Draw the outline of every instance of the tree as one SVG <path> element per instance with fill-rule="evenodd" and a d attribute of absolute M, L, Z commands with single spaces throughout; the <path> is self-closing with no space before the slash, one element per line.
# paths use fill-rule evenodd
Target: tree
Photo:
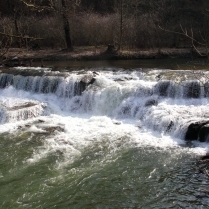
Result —
<path fill-rule="evenodd" d="M 208 56 L 207 47 L 208 49 L 208 41 L 209 36 L 208 27 L 208 18 L 209 12 L 204 8 L 209 8 L 209 2 L 205 0 L 194 1 L 190 0 L 181 0 L 177 1 L 165 0 L 156 0 L 153 4 L 153 12 L 152 14 L 156 24 L 162 31 L 166 32 L 170 32 L 170 40 L 174 40 L 171 46 L 176 47 L 189 47 L 197 53 L 204 56 Z M 202 50 L 197 49 L 203 47 L 205 47 L 205 51 L 204 54 Z"/>
<path fill-rule="evenodd" d="M 123 31 L 123 8 L 124 4 L 123 6 L 123 0 L 120 0 L 120 26 L 119 41 L 118 50 L 122 49 L 121 48 L 122 43 Z"/>
<path fill-rule="evenodd" d="M 73 49 L 71 38 L 70 33 L 70 26 L 68 18 L 66 4 L 66 0 L 61 0 L 62 10 L 63 25 L 65 37 L 66 45 L 68 50 L 72 51 Z"/>
<path fill-rule="evenodd" d="M 71 6 L 78 6 L 78 2 L 75 0 L 74 1 L 70 0 L 34 0 L 31 4 L 31 1 L 27 0 L 15 0 L 19 2 L 19 3 L 22 2 L 25 6 L 25 7 L 31 9 L 29 10 L 35 13 L 36 12 L 48 13 L 47 12 L 56 14 L 61 17 L 63 26 L 64 35 L 66 44 L 66 48 L 71 51 L 73 49 L 70 31 L 70 26 L 68 14 L 69 14 L 70 8 L 69 3 Z M 19 30 L 17 26 L 17 18 L 15 18 L 15 25 L 17 30 L 15 31 L 19 33 Z"/>

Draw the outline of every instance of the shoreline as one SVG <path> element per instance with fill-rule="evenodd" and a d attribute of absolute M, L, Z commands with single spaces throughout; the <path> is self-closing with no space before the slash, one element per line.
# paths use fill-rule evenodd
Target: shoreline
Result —
<path fill-rule="evenodd" d="M 93 47 L 75 47 L 74 51 L 70 51 L 58 49 L 51 49 L 29 50 L 25 49 L 13 48 L 9 49 L 3 59 L 10 60 L 15 57 L 19 59 L 24 62 L 32 60 L 35 62 L 46 61 L 77 61 L 75 60 L 83 61 L 92 60 L 90 61 L 103 60 L 125 60 L 148 59 L 160 59 L 167 58 L 165 59 L 174 58 L 205 58 L 194 52 L 192 54 L 191 49 L 187 48 L 164 48 L 160 49 L 138 50 L 124 50 L 118 51 L 108 52 L 106 48 L 104 47 L 97 48 Z"/>

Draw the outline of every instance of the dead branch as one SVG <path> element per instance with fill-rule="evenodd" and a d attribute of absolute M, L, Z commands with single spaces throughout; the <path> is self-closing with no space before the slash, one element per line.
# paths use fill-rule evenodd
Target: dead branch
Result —
<path fill-rule="evenodd" d="M 32 3 L 28 3 L 27 1 L 23 0 L 18 0 L 27 6 L 28 7 L 33 8 L 39 11 L 48 10 L 53 10 L 55 9 L 51 6 L 39 6 Z"/>
<path fill-rule="evenodd" d="M 182 31 L 183 32 L 179 32 L 166 29 L 163 28 L 159 25 L 158 27 L 162 30 L 166 32 L 177 34 L 185 36 L 189 38 L 189 39 L 202 46 L 205 46 L 207 44 L 203 43 L 202 43 L 198 41 L 188 34 L 187 30 L 186 29 L 182 29 L 184 28 L 180 25 L 180 27 Z"/>
<path fill-rule="evenodd" d="M 160 26 L 159 27 L 161 30 L 172 33 L 182 35 L 187 37 L 187 38 L 191 40 L 192 44 L 192 46 L 197 53 L 201 56 L 207 56 L 209 59 L 208 54 L 208 50 L 207 52 L 208 44 L 206 40 L 205 42 L 205 38 L 202 37 L 202 33 L 201 36 L 202 40 L 203 38 L 204 43 L 199 41 L 196 39 L 194 37 L 193 29 L 191 28 L 190 30 L 191 34 L 190 36 L 186 28 L 184 29 L 180 23 L 180 27 L 182 31 L 183 32 L 179 32 L 165 29 Z M 196 43 L 202 46 L 206 47 L 206 52 L 204 53 L 200 52 L 200 50 L 198 50 L 194 43 Z"/>
<path fill-rule="evenodd" d="M 0 36 L 1 35 L 9 37 L 17 38 L 26 39 L 39 40 L 43 40 L 43 38 L 32 37 L 28 36 L 27 37 L 25 36 L 20 36 L 9 34 L 4 33 L 0 32 Z"/>

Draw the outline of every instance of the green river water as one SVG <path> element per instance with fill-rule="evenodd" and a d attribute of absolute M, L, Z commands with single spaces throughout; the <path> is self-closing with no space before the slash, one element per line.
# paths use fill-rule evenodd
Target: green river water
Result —
<path fill-rule="evenodd" d="M 34 209 L 43 208 L 83 208 L 87 209 L 96 208 L 207 208 L 209 204 L 208 193 L 207 195 L 209 181 L 202 175 L 198 173 L 195 167 L 196 156 L 188 152 L 188 148 L 176 148 L 164 149 L 149 147 L 139 147 L 129 146 L 123 147 L 114 153 L 108 148 L 110 142 L 104 144 L 100 144 L 103 148 L 96 144 L 86 148 L 81 155 L 72 163 L 67 164 L 63 168 L 58 165 L 63 163 L 63 157 L 61 152 L 54 152 L 37 162 L 33 163 L 26 163 L 26 160 L 31 157 L 34 149 L 41 146 L 45 135 L 28 134 L 4 135 L 0 137 L 0 151 L 1 155 L 0 162 L 0 208 L 10 208 L 15 209 L 20 208 L 30 208 Z"/>
<path fill-rule="evenodd" d="M 18 126 L 13 131 L 9 124 L 0 124 L 0 209 L 129 209 L 164 209 L 173 208 L 204 209 L 209 209 L 209 178 L 199 171 L 196 164 L 202 152 L 198 152 L 198 146 L 203 149 L 209 145 L 189 145 L 182 143 L 173 143 L 176 137 L 162 136 L 159 130 L 161 120 L 164 116 L 164 124 L 169 124 L 166 119 L 167 115 L 171 117 L 174 122 L 185 123 L 180 121 L 181 114 L 189 114 L 188 119 L 194 113 L 198 119 L 196 104 L 201 107 L 202 117 L 206 115 L 208 100 L 192 99 L 187 105 L 186 100 L 177 100 L 173 106 L 171 99 L 160 98 L 158 106 L 144 107 L 144 103 L 140 99 L 141 94 L 131 94 L 132 90 L 137 91 L 135 84 L 139 85 L 142 90 L 147 88 L 149 81 L 141 80 L 127 79 L 131 72 L 124 75 L 126 79 L 120 83 L 121 77 L 115 79 L 115 75 L 108 72 L 98 78 L 101 89 L 97 88 L 98 95 L 87 94 L 82 97 L 84 103 L 84 109 L 90 110 L 88 117 L 82 112 L 82 108 L 78 104 L 80 100 L 71 101 L 56 97 L 22 91 L 22 87 L 17 85 L 18 91 L 11 88 L 1 90 L 1 97 L 5 96 L 2 101 L 16 101 L 16 97 L 21 98 L 34 99 L 48 103 L 53 114 L 43 117 L 41 123 L 46 119 L 57 126 L 66 126 L 64 131 L 60 128 L 51 132 L 45 132 L 39 130 L 39 126 L 33 127 L 34 121 L 28 126 L 21 123 L 16 125 L 11 123 L 11 127 Z M 92 71 L 96 70 L 100 73 L 102 66 L 106 70 L 111 67 L 118 68 L 136 68 L 136 77 L 138 68 L 179 69 L 189 68 L 193 70 L 194 65 L 199 69 L 209 69 L 204 60 L 200 60 L 195 63 L 183 59 L 167 60 L 104 61 L 92 62 L 73 62 L 55 63 L 45 62 L 46 66 L 54 66 L 53 72 L 60 69 L 66 71 L 70 69 L 79 69 L 87 67 Z M 124 119 L 123 123 L 114 123 L 114 117 L 103 114 L 111 109 L 113 113 L 121 113 L 114 106 L 115 102 L 125 112 L 122 106 L 130 94 L 133 101 L 147 109 L 147 113 L 152 123 L 144 119 L 145 129 L 136 124 L 135 119 L 130 123 Z M 95 118 L 90 107 L 94 105 L 98 108 L 99 115 Z M 69 112 L 69 104 L 78 109 L 73 117 Z M 149 129 L 151 125 L 157 129 L 158 133 Z M 17 76 L 15 82 L 24 79 Z M 157 116 L 153 119 L 151 110 Z M 61 111 L 59 105 L 66 111 Z M 154 70 L 152 75 L 158 74 Z M 10 131 L 1 131 L 5 128 Z M 163 146 L 164 142 L 170 145 Z M 13 100 L 7 99 L 9 95 Z M 142 95 L 143 100 L 147 99 Z M 164 111 L 169 110 L 169 114 Z M 136 121 L 143 116 L 139 116 Z M 89 106 L 85 106 L 89 102 Z"/>

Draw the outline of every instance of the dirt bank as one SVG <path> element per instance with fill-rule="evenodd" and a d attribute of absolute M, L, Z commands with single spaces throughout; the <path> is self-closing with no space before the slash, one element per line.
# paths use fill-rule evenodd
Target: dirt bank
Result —
<path fill-rule="evenodd" d="M 23 61 L 33 60 L 34 61 L 41 61 L 39 60 L 48 61 L 58 61 L 79 60 L 115 60 L 138 59 L 149 59 L 172 58 L 190 58 L 193 56 L 198 57 L 198 54 L 194 53 L 193 54 L 189 48 L 164 48 L 160 49 L 138 50 L 122 50 L 118 52 L 108 52 L 106 47 L 94 48 L 96 47 L 76 47 L 73 52 L 65 50 L 57 49 L 50 49 L 30 50 L 24 49 L 12 48 L 5 54 L 4 58 L 9 59 L 14 58 L 12 57 L 17 57 Z"/>

